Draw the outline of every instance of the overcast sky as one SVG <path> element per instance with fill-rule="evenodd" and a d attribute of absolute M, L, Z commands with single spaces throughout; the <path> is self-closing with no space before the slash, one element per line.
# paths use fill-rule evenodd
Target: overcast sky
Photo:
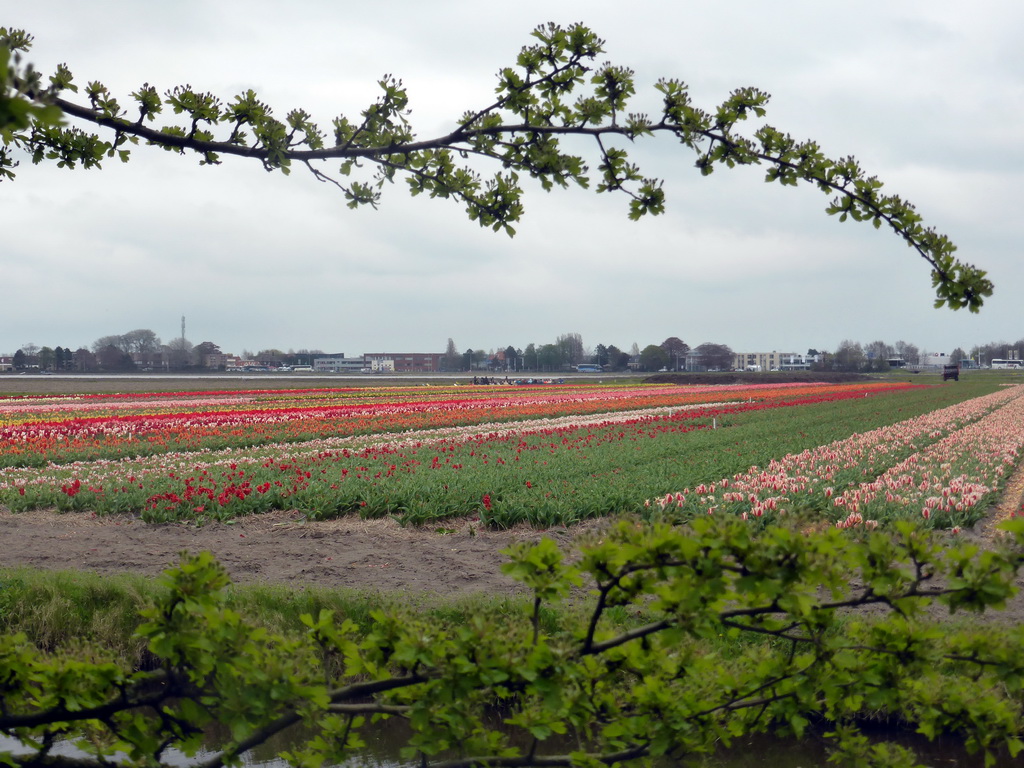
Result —
<path fill-rule="evenodd" d="M 723 342 L 738 352 L 835 349 L 843 339 L 911 342 L 930 352 L 1024 337 L 1021 198 L 1024 193 L 1024 5 L 1007 0 L 826 3 L 819 0 L 742 0 L 726 3 L 519 0 L 511 3 L 405 0 L 355 4 L 333 0 L 173 2 L 51 0 L 6 5 L 0 26 L 25 28 L 37 38 L 28 58 L 46 74 L 65 61 L 81 84 L 100 79 L 126 104 L 131 91 L 148 81 L 162 93 L 183 82 L 229 99 L 251 87 L 281 115 L 302 106 L 326 127 L 341 112 L 353 119 L 375 97 L 376 81 L 387 72 L 403 79 L 410 93 L 413 127 L 421 139 L 445 132 L 464 111 L 490 103 L 498 69 L 511 64 L 537 24 L 585 22 L 606 40 L 606 59 L 635 69 L 639 93 L 632 110 L 658 112 L 653 84 L 662 76 L 686 80 L 698 106 L 712 109 L 735 87 L 754 85 L 773 94 L 766 122 L 798 138 L 814 138 L 831 157 L 852 155 L 958 245 L 960 258 L 987 269 L 997 291 L 978 315 L 934 309 L 928 265 L 896 235 L 827 216 L 821 192 L 766 184 L 758 167 L 699 175 L 692 153 L 663 139 L 645 141 L 633 151 L 645 174 L 665 179 L 668 211 L 661 217 L 629 222 L 625 197 L 529 188 L 516 238 L 481 229 L 454 202 L 409 197 L 403 182 L 386 191 L 381 209 L 348 210 L 340 193 L 296 168 L 290 176 L 266 173 L 258 163 L 229 157 L 220 167 L 199 167 L 198 158 L 139 147 L 128 165 L 108 161 L 100 172 L 23 164 L 16 181 L 0 183 L 1 354 L 24 345 L 87 347 L 99 337 L 148 327 L 166 342 L 179 335 L 182 315 L 190 342 L 213 341 L 225 351 L 308 348 L 353 355 L 378 351 L 443 351 L 450 336 L 460 350 L 541 344 L 569 332 L 581 333 L 585 345 L 646 346 L 676 335 L 688 343 Z"/>

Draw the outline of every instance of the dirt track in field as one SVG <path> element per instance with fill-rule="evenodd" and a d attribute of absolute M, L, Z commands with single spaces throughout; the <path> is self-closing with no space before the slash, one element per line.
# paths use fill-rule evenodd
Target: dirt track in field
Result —
<path fill-rule="evenodd" d="M 515 593 L 517 586 L 499 571 L 506 558 L 499 552 L 518 540 L 534 540 L 546 534 L 568 544 L 581 531 L 554 530 L 542 532 L 526 528 L 510 531 L 488 531 L 469 521 L 443 523 L 445 528 L 407 529 L 390 520 L 365 521 L 351 518 L 321 522 L 305 522 L 284 511 L 242 518 L 233 524 L 213 523 L 200 527 L 181 524 L 152 525 L 129 518 L 94 517 L 87 513 L 32 512 L 16 515 L 0 509 L 0 566 L 26 566 L 54 570 L 85 570 L 105 574 L 126 572 L 154 576 L 177 561 L 180 552 L 209 550 L 224 564 L 235 583 L 272 583 L 391 591 L 397 590 L 453 596 L 480 592 L 498 595 Z"/>

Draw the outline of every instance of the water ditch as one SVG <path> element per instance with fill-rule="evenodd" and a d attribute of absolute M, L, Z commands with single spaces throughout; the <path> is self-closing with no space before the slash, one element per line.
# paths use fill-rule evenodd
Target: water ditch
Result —
<path fill-rule="evenodd" d="M 714 755 L 676 762 L 667 760 L 657 762 L 658 768 L 674 768 L 678 766 L 698 766 L 702 768 L 763 768 L 767 766 L 790 766 L 802 768 L 830 768 L 825 740 L 817 733 L 799 741 L 762 736 L 737 741 Z M 401 720 L 390 720 L 369 725 L 360 732 L 367 746 L 354 752 L 348 760 L 332 768 L 417 768 L 422 763 L 401 758 L 401 749 L 409 734 Z M 979 754 L 968 754 L 961 741 L 951 737 L 929 741 L 915 734 L 887 729 L 876 729 L 867 733 L 872 740 L 892 742 L 913 750 L 918 756 L 918 764 L 940 768 L 984 768 L 984 757 Z M 245 768 L 288 768 L 289 764 L 275 756 L 283 750 L 293 748 L 302 737 L 297 731 L 291 731 L 280 734 L 242 756 Z M 173 750 L 164 755 L 163 764 L 175 768 L 188 768 L 212 757 L 216 752 L 216 744 L 228 738 L 226 733 L 212 727 L 209 733 L 207 749 L 191 761 Z M 1016 758 L 999 755 L 991 768 L 1024 768 L 1024 752 Z M 27 754 L 27 750 L 11 737 L 0 736 L 0 753 Z M 62 757 L 83 758 L 86 754 L 65 742 L 53 751 Z M 574 748 L 574 743 L 565 743 L 566 753 Z"/>

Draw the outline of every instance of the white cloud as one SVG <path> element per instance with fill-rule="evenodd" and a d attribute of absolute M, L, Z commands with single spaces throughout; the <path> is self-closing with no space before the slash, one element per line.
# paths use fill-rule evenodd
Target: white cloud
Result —
<path fill-rule="evenodd" d="M 660 75 L 688 80 L 696 100 L 710 109 L 736 86 L 755 85 L 774 93 L 767 121 L 799 138 L 815 138 L 830 155 L 854 154 L 894 192 L 917 204 L 928 222 L 960 244 L 962 257 L 991 270 L 998 291 L 980 316 L 932 310 L 927 266 L 896 237 L 860 224 L 839 225 L 822 213 L 828 199 L 813 189 L 783 189 L 762 184 L 763 169 L 722 170 L 701 179 L 689 152 L 664 141 L 637 145 L 634 154 L 646 172 L 665 178 L 669 210 L 659 219 L 630 223 L 625 200 L 581 191 L 528 192 L 526 215 L 514 240 L 477 228 L 452 202 L 409 198 L 402 182 L 387 190 L 381 210 L 349 211 L 339 193 L 296 169 L 288 179 L 232 157 L 219 168 L 199 168 L 196 159 L 139 147 L 129 165 L 112 162 L 100 173 L 25 166 L 16 182 L 0 184 L 5 234 L 0 260 L 9 297 L 0 311 L 0 353 L 25 344 L 86 346 L 100 336 L 148 326 L 165 338 L 176 336 L 182 313 L 193 341 L 213 340 L 227 350 L 316 347 L 353 354 L 376 349 L 441 349 L 450 335 L 462 349 L 549 342 L 565 331 L 580 331 L 586 344 L 646 345 L 676 334 L 691 343 L 716 340 L 741 349 L 830 348 L 843 339 L 904 339 L 934 350 L 1022 336 L 1016 304 L 1024 284 L 1017 248 L 1023 235 L 1016 211 L 1024 168 L 1018 130 L 1024 109 L 1020 40 L 1024 10 L 1005 0 L 966 5 L 945 0 L 839 6 L 806 0 L 712 4 L 582 2 L 544 3 L 534 0 L 498 7 L 466 2 L 351 4 L 306 0 L 288 8 L 264 1 L 207 3 L 187 0 L 159 9 L 125 0 L 57 1 L 13 8 L 0 24 L 27 27 L 38 38 L 31 58 L 45 71 L 65 60 L 81 82 L 101 78 L 127 104 L 129 91 L 148 81 L 162 90 L 184 81 L 225 98 L 252 86 L 280 114 L 301 105 L 325 123 L 341 111 L 353 118 L 375 95 L 376 78 L 391 72 L 407 84 L 419 135 L 445 131 L 462 111 L 488 103 L 498 68 L 511 63 L 537 23 L 585 21 L 607 40 L 608 58 L 637 70 L 639 110 L 658 108 L 651 86 Z"/>

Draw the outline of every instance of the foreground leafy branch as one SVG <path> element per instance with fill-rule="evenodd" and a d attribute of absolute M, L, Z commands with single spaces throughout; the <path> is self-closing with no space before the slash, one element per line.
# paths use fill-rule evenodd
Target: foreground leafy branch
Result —
<path fill-rule="evenodd" d="M 171 748 L 197 756 L 206 726 L 219 722 L 230 735 L 217 752 L 196 758 L 202 768 L 236 764 L 243 752 L 302 721 L 308 729 L 302 743 L 280 754 L 290 765 L 336 764 L 362 745 L 361 731 L 371 719 L 400 718 L 408 725 L 407 757 L 432 766 L 606 766 L 662 755 L 677 759 L 711 752 L 737 738 L 767 731 L 799 738 L 811 722 L 825 722 L 837 752 L 857 765 L 910 765 L 905 750 L 867 743 L 856 727 L 863 716 L 896 718 L 927 736 L 955 732 L 971 749 L 1019 751 L 1024 681 L 1024 632 L 991 621 L 981 630 L 936 625 L 926 617 L 930 606 L 947 612 L 998 609 L 1013 593 L 1024 529 L 1019 520 L 1007 525 L 1019 546 L 983 552 L 966 544 L 947 549 L 925 532 L 907 525 L 855 539 L 840 531 L 809 532 L 776 526 L 756 535 L 745 525 L 699 520 L 688 528 L 622 522 L 585 547 L 571 566 L 551 540 L 513 547 L 506 570 L 532 591 L 535 605 L 517 626 L 477 618 L 456 627 L 443 627 L 408 614 L 377 612 L 367 633 L 327 611 L 304 617 L 305 633 L 291 638 L 256 629 L 225 605 L 226 573 L 208 554 L 187 557 L 166 576 L 166 591 L 138 627 L 157 663 L 153 670 L 132 672 L 81 655 L 46 657 L 17 635 L 0 638 L 0 731 L 29 745 L 25 755 L 0 755 L 10 766 L 100 767 L 118 750 L 140 765 L 167 765 Z M 574 594 L 582 582 L 592 594 L 576 610 L 579 626 L 546 631 L 539 609 Z M 64 740 L 75 740 L 86 756 L 68 759 L 53 749 Z M 633 628 L 621 629 L 622 612 L 642 617 Z"/>
<path fill-rule="evenodd" d="M 664 212 L 665 196 L 661 180 L 644 175 L 630 160 L 625 146 L 645 137 L 669 136 L 697 154 L 696 167 L 706 176 L 718 166 L 767 165 L 765 179 L 787 185 L 810 183 L 832 198 L 827 213 L 891 228 L 930 265 L 937 305 L 977 312 L 993 289 L 984 272 L 953 257 L 956 247 L 948 238 L 925 226 L 911 203 L 882 193 L 882 181 L 866 174 L 853 157 L 829 159 L 814 141 L 799 141 L 769 125 L 761 125 L 748 136 L 738 132 L 739 122 L 764 116 L 770 95 L 756 88 L 738 88 L 714 111 L 694 107 L 684 82 L 665 78 L 655 84 L 661 105 L 656 116 L 627 111 L 636 92 L 633 70 L 608 63 L 594 64 L 605 43 L 581 23 L 565 28 L 549 23 L 532 32 L 537 42 L 522 49 L 514 66 L 500 69 L 494 102 L 462 114 L 449 134 L 418 140 L 409 122 L 408 95 L 400 80 L 387 75 L 379 81 L 381 95 L 352 122 L 341 114 L 326 131 L 302 108 L 290 111 L 282 122 L 251 89 L 227 102 L 185 84 L 162 94 L 147 83 L 131 94 L 127 108 L 98 80 L 84 86 L 85 103 L 66 98 L 80 89 L 63 63 L 45 83 L 41 74 L 19 61 L 33 40 L 25 31 L 0 29 L 0 70 L 5 76 L 0 100 L 0 177 L 14 178 L 15 149 L 28 154 L 34 163 L 56 161 L 61 167 L 99 167 L 105 158 L 130 159 L 130 146 L 141 141 L 173 151 L 198 153 L 201 164 L 218 164 L 224 154 L 257 159 L 268 169 L 288 173 L 293 163 L 305 166 L 318 180 L 338 187 L 352 208 L 379 203 L 384 185 L 403 175 L 412 194 L 454 199 L 464 204 L 471 221 L 511 235 L 523 212 L 520 173 L 537 179 L 544 188 L 591 185 L 589 161 L 562 148 L 564 137 L 589 141 L 599 191 L 626 194 L 631 219 Z M 111 131 L 109 138 L 60 122 L 59 115 Z M 500 170 L 485 178 L 473 163 L 498 163 Z M 181 119 L 158 125 L 166 110 Z M 341 160 L 336 172 L 325 171 L 325 162 Z"/>

